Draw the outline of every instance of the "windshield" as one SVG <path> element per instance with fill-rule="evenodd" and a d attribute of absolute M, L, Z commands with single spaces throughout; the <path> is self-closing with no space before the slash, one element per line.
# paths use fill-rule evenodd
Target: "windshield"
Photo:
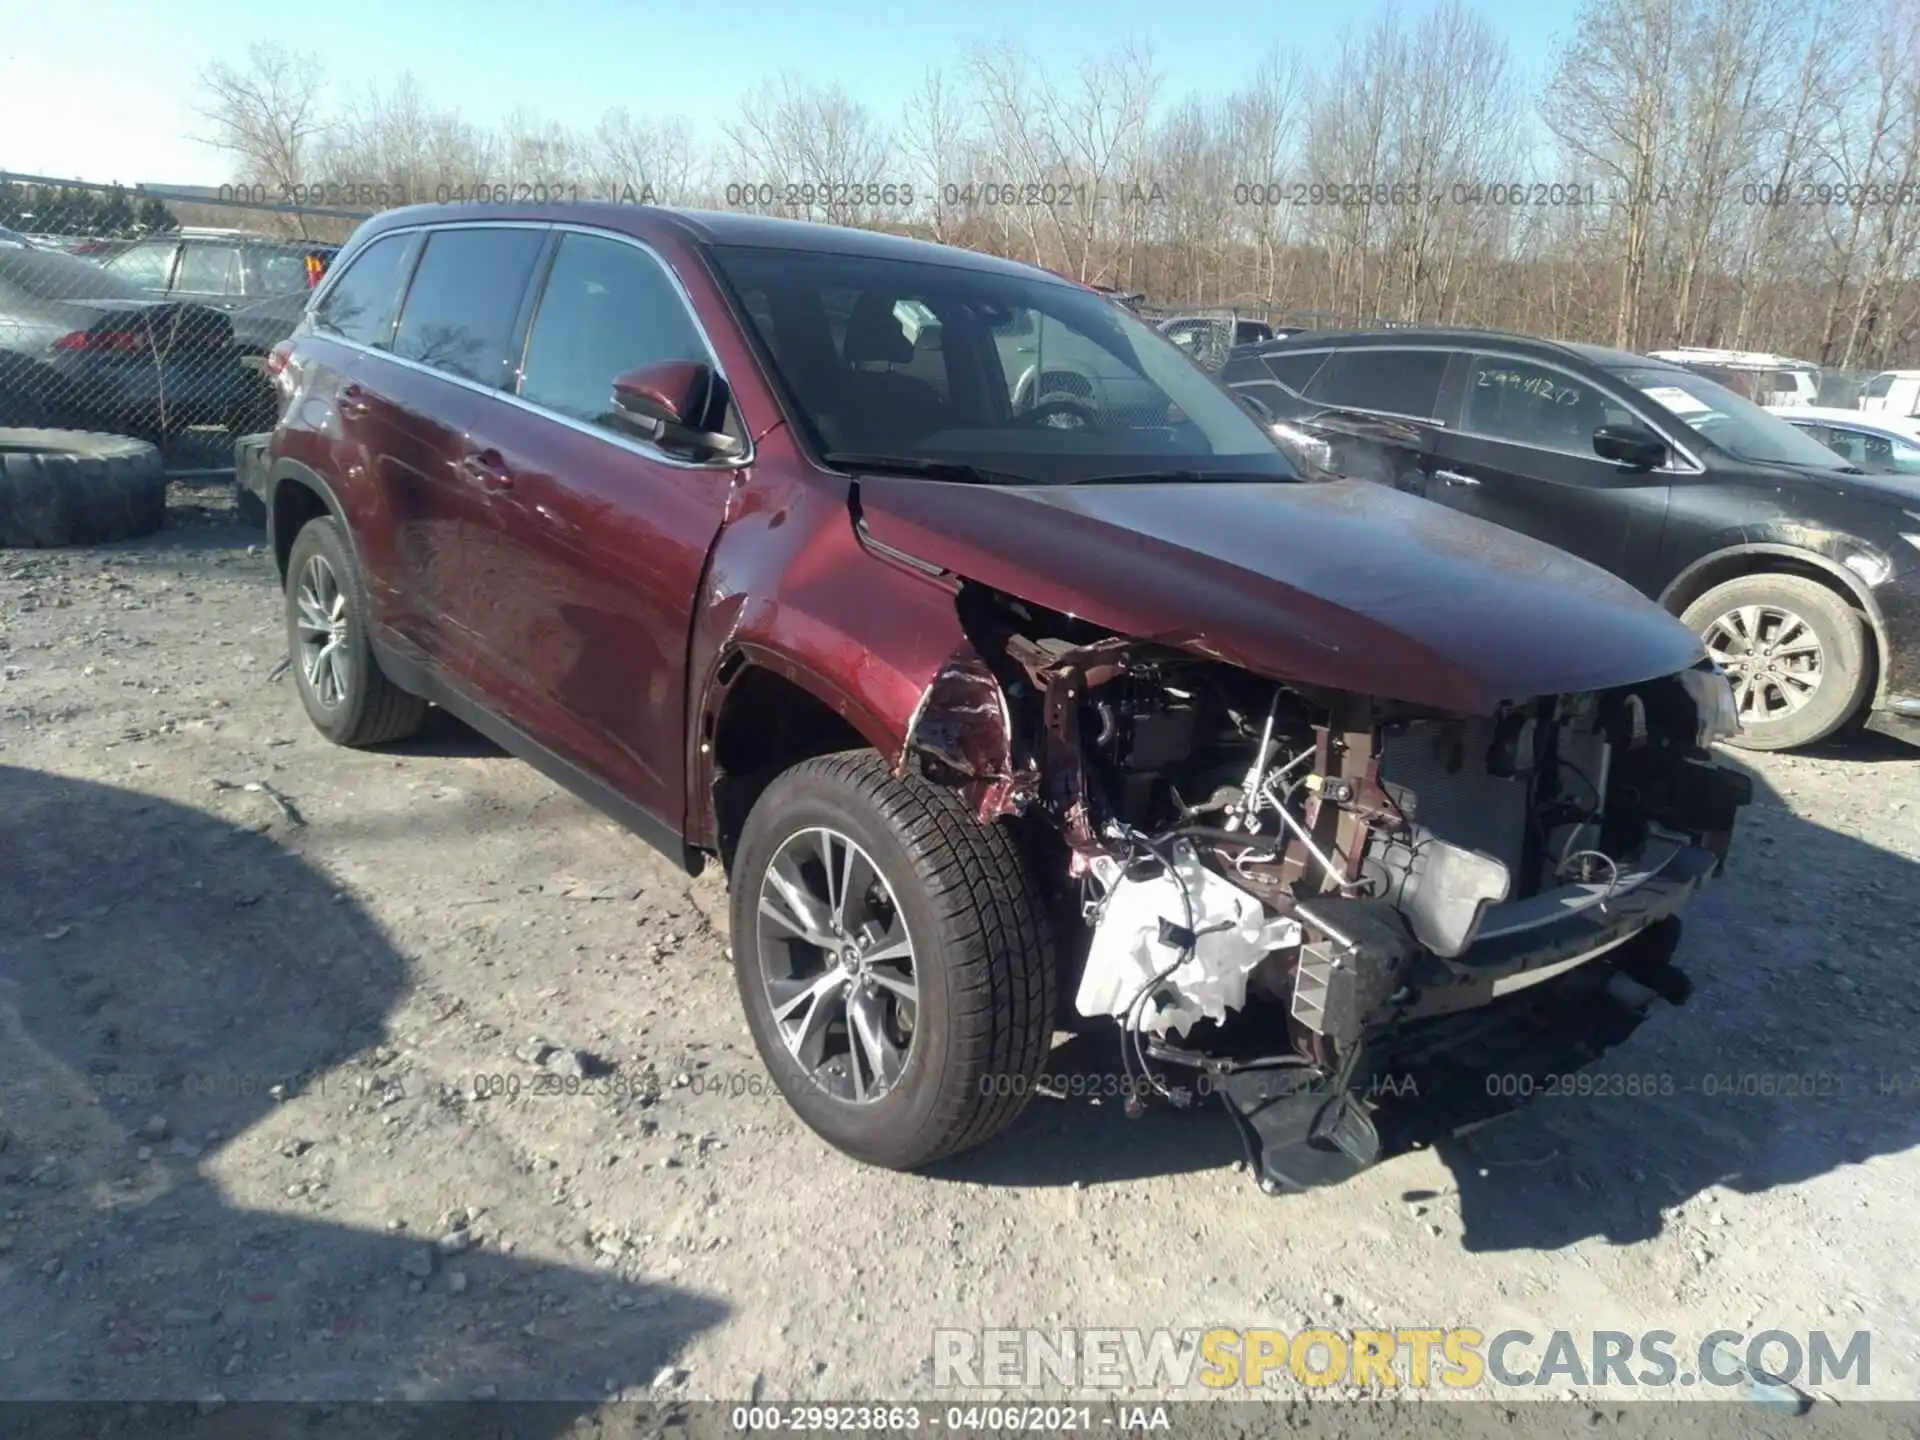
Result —
<path fill-rule="evenodd" d="M 1665 368 L 1633 368 L 1617 372 L 1624 380 L 1723 451 L 1749 462 L 1835 471 L 1848 463 L 1828 448 L 1761 407 L 1708 378 L 1686 370 Z"/>
<path fill-rule="evenodd" d="M 1122 476 L 1135 481 L 1163 471 L 1207 478 L 1294 479 L 1296 473 L 1255 419 L 1230 395 L 1140 320 L 1093 292 L 1053 280 L 921 261 L 721 246 L 714 256 L 822 455 L 886 456 L 933 466 L 973 467 L 979 476 L 1034 483 L 1070 483 Z"/>

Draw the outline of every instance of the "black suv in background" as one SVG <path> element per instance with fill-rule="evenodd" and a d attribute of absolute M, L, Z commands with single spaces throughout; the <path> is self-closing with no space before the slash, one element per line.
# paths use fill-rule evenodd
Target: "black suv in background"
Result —
<path fill-rule="evenodd" d="M 125 282 L 156 297 L 202 303 L 229 311 L 270 296 L 303 295 L 317 285 L 338 249 L 336 245 L 223 232 L 204 233 L 182 232 L 147 237 L 97 262 Z"/>
<path fill-rule="evenodd" d="M 1387 332 L 1307 333 L 1234 353 L 1221 378 L 1272 419 L 1283 446 L 1314 473 L 1371 479 L 1533 536 L 1614 571 L 1682 617 L 1726 669 L 1736 689 L 1747 748 L 1777 751 L 1813 743 L 1855 722 L 1920 744 L 1920 485 L 1864 474 L 1814 439 L 1696 372 L 1637 354 L 1493 332 L 1399 329 Z"/>

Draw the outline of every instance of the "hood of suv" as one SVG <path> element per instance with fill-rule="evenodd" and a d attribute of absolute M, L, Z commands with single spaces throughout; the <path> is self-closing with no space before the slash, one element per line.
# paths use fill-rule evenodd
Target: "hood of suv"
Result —
<path fill-rule="evenodd" d="M 1013 487 L 862 477 L 857 492 L 858 511 L 871 539 L 976 582 L 1129 636 L 1176 645 L 1270 676 L 1458 712 L 1487 713 L 1502 701 L 1630 684 L 1686 669 L 1704 654 L 1697 638 L 1659 607 L 1607 572 L 1519 534 L 1378 485 L 1348 481 L 1319 484 L 1215 482 Z"/>

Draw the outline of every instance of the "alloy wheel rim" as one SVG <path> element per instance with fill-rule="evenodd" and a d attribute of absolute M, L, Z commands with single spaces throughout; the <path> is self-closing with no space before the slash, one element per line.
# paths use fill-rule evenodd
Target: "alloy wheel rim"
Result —
<path fill-rule="evenodd" d="M 843 833 L 823 826 L 796 831 L 781 844 L 763 874 L 757 908 L 757 948 L 762 977 L 778 1036 L 795 1062 L 815 1085 L 841 1101 L 869 1105 L 890 1093 L 904 1072 L 917 1038 L 918 1000 L 913 941 L 890 881 L 866 851 Z"/>
<path fill-rule="evenodd" d="M 1797 613 L 1776 605 L 1750 604 L 1726 612 L 1708 626 L 1702 638 L 1708 651 L 1727 673 L 1743 725 L 1762 724 L 1787 718 L 1801 711 L 1821 688 L 1826 674 L 1824 648 L 1809 622 Z"/>
<path fill-rule="evenodd" d="M 337 709 L 349 692 L 351 680 L 351 659 L 347 642 L 348 620 L 346 596 L 330 563 L 322 555 L 313 555 L 304 566 L 296 593 L 296 629 L 302 675 L 308 690 L 324 709 Z"/>

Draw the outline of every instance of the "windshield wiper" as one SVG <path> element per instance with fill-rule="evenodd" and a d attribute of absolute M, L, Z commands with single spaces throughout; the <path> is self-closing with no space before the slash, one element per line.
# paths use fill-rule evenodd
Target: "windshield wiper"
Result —
<path fill-rule="evenodd" d="M 839 468 L 880 474 L 927 478 L 979 484 L 1031 484 L 1031 480 L 1024 476 L 990 470 L 963 462 L 869 452 L 827 451 L 821 458 Z"/>

